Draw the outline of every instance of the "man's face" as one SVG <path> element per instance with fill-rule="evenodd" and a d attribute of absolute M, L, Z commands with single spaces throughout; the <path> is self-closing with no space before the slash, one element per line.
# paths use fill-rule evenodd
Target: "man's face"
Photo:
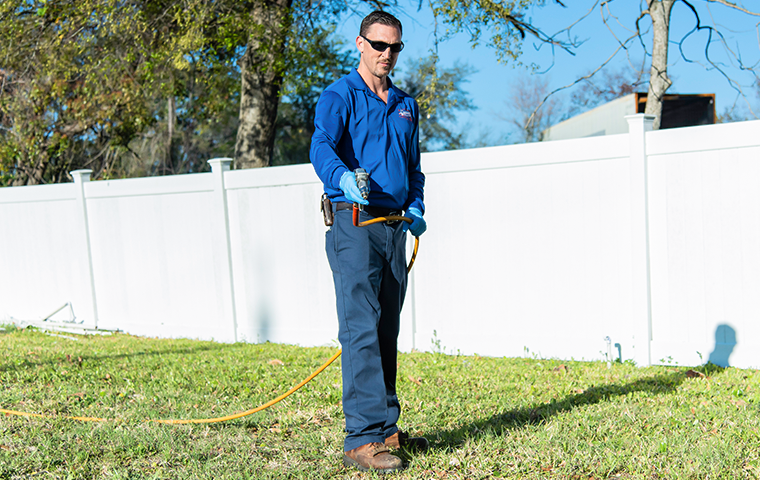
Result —
<path fill-rule="evenodd" d="M 395 65 L 398 58 L 399 53 L 392 53 L 390 48 L 386 48 L 383 52 L 378 51 L 373 48 L 368 41 L 360 36 L 356 39 L 356 44 L 361 53 L 361 62 L 371 74 L 379 78 L 383 78 L 387 77 Z M 377 23 L 370 26 L 364 36 L 369 40 L 376 42 L 383 42 L 387 44 L 395 44 L 401 42 L 401 34 L 397 28 Z"/>

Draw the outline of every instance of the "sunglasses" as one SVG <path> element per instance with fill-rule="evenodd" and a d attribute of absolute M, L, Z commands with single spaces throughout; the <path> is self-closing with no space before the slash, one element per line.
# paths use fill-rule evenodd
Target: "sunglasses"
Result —
<path fill-rule="evenodd" d="M 360 35 L 364 40 L 368 42 L 373 49 L 380 52 L 383 52 L 390 47 L 391 53 L 398 53 L 405 47 L 403 42 L 389 44 L 384 42 L 370 40 L 362 35 Z"/>

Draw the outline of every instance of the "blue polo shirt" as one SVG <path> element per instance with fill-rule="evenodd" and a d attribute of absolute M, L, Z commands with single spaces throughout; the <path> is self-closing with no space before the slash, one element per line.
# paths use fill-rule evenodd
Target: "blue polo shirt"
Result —
<path fill-rule="evenodd" d="M 333 202 L 339 201 L 348 202 L 339 186 L 340 179 L 344 172 L 362 167 L 370 174 L 370 191 L 369 202 L 371 206 L 405 210 L 413 206 L 424 212 L 423 191 L 425 178 L 420 168 L 418 106 L 414 98 L 397 88 L 388 80 L 390 86 L 387 104 L 368 88 L 357 70 L 353 69 L 350 73 L 331 85 L 322 93 L 316 107 L 315 118 L 315 131 L 311 141 L 310 158 L 317 174 L 324 184 L 325 191 Z"/>

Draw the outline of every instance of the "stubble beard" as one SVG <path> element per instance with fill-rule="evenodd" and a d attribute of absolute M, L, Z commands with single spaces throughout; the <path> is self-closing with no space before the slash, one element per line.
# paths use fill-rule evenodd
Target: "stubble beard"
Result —
<path fill-rule="evenodd" d="M 378 61 L 375 65 L 374 71 L 373 72 L 376 77 L 381 78 L 385 78 L 389 75 L 393 68 L 393 62 L 391 61 L 386 65 L 385 65 Z"/>

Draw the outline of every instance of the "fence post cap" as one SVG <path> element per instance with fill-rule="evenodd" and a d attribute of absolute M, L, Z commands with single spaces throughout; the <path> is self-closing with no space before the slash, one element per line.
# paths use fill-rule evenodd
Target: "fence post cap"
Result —
<path fill-rule="evenodd" d="M 70 174 L 74 180 L 74 182 L 85 182 L 90 181 L 90 177 L 92 173 L 92 169 L 79 169 L 70 172 Z"/>
<path fill-rule="evenodd" d="M 639 124 L 642 124 L 644 127 L 644 131 L 652 131 L 653 123 L 656 117 L 654 115 L 646 114 L 635 114 L 631 115 L 627 115 L 624 117 L 628 123 L 629 127 Z"/>
<path fill-rule="evenodd" d="M 212 172 L 221 169 L 222 171 L 229 170 L 233 159 L 228 157 L 222 157 L 220 158 L 215 158 L 208 160 L 207 164 L 211 165 Z"/>

